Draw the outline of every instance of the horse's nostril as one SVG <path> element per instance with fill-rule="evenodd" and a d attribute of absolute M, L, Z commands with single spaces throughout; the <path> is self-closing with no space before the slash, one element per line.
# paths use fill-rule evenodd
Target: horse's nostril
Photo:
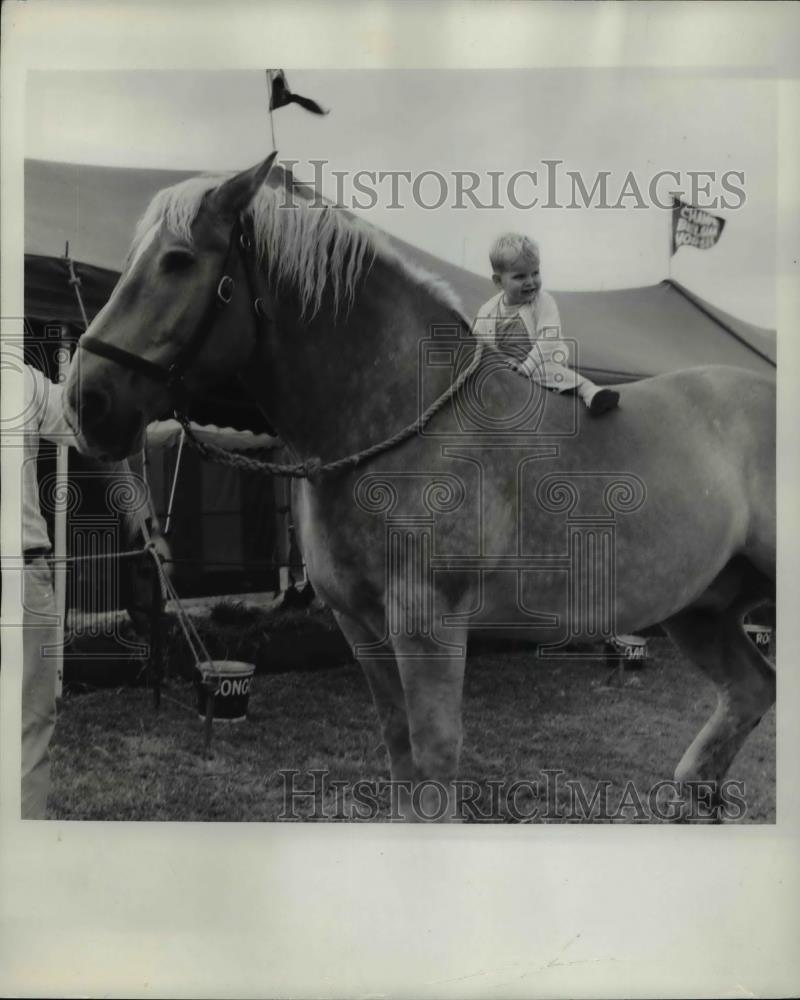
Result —
<path fill-rule="evenodd" d="M 97 427 L 108 415 L 110 408 L 109 400 L 105 393 L 94 390 L 84 390 L 80 397 L 79 408 L 79 416 L 81 428 Z"/>

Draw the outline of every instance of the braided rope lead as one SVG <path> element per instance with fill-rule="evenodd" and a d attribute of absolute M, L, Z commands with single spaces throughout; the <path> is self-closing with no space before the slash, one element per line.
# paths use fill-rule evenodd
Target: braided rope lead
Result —
<path fill-rule="evenodd" d="M 241 454 L 231 452 L 222 447 L 199 441 L 195 436 L 185 415 L 175 414 L 186 433 L 187 439 L 200 455 L 211 461 L 249 471 L 292 478 L 307 478 L 312 482 L 322 477 L 334 475 L 348 469 L 357 467 L 377 455 L 392 449 L 420 432 L 441 409 L 456 395 L 479 366 L 483 355 L 483 344 L 478 341 L 471 362 L 445 392 L 414 421 L 390 437 L 356 453 L 325 464 L 318 458 L 311 458 L 299 463 L 288 465 L 268 462 L 251 458 Z"/>

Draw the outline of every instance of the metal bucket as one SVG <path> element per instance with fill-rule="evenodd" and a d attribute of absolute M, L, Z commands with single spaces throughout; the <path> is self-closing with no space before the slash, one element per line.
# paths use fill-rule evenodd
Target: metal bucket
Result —
<path fill-rule="evenodd" d="M 643 637 L 634 635 L 629 635 L 622 637 L 616 636 L 606 643 L 607 654 L 611 657 L 615 658 L 626 667 L 636 667 L 642 665 L 647 658 L 648 653 L 647 646 L 647 639 Z"/>
<path fill-rule="evenodd" d="M 744 629 L 746 633 L 755 644 L 761 653 L 765 656 L 769 654 L 773 631 L 771 627 L 763 625 L 744 623 Z"/>
<path fill-rule="evenodd" d="M 214 701 L 213 722 L 234 723 L 244 721 L 247 715 L 251 680 L 255 672 L 254 664 L 238 661 L 215 660 L 198 664 L 201 676 L 197 685 L 198 701 L 198 716 L 205 719 L 209 695 L 213 693 Z"/>

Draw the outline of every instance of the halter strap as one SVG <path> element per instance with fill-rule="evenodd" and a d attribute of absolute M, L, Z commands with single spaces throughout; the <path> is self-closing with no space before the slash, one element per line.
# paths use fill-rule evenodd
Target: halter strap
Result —
<path fill-rule="evenodd" d="M 88 337 L 84 334 L 79 339 L 78 346 L 91 353 L 143 374 L 155 381 L 168 385 L 173 379 L 172 369 L 155 362 L 152 362 L 121 348 L 95 337 Z"/>

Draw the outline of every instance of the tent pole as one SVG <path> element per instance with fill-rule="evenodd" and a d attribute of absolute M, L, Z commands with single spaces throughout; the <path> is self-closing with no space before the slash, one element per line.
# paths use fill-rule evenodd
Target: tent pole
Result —
<path fill-rule="evenodd" d="M 668 265 L 667 269 L 668 275 L 668 280 L 672 282 L 671 266 L 673 254 L 673 220 L 674 204 L 676 200 L 676 195 L 673 193 L 671 197 L 673 204 L 668 214 Z"/>
<path fill-rule="evenodd" d="M 171 489 L 168 504 L 165 522 L 164 533 L 165 536 L 169 534 L 171 526 L 173 506 L 178 479 L 186 434 L 182 428 Z"/>

